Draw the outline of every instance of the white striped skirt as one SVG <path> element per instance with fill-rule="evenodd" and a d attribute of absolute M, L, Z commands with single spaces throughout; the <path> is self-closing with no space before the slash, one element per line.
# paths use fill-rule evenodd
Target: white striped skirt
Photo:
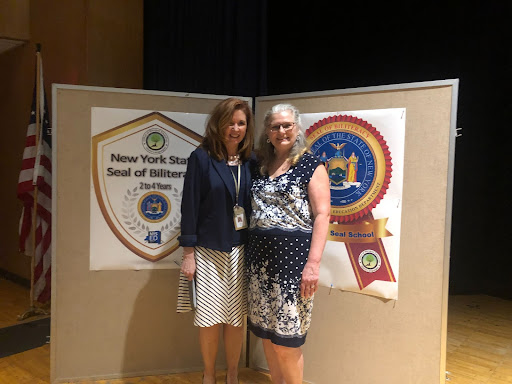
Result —
<path fill-rule="evenodd" d="M 195 247 L 194 252 L 196 264 L 196 299 L 197 305 L 195 313 L 194 326 L 209 327 L 218 324 L 229 324 L 235 326 L 242 326 L 244 317 L 247 313 L 247 290 L 244 260 L 244 245 L 232 247 L 232 252 L 223 252 L 201 247 Z M 189 283 L 184 274 L 180 272 L 177 312 L 181 313 L 193 310 L 190 298 Z"/>

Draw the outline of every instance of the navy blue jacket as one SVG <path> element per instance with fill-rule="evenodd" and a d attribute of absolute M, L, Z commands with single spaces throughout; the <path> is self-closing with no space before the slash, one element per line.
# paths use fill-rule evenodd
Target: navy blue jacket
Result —
<path fill-rule="evenodd" d="M 181 210 L 181 235 L 178 239 L 181 246 L 190 247 L 201 246 L 225 252 L 231 252 L 233 245 L 233 234 L 234 230 L 233 215 L 233 208 L 236 196 L 235 186 L 232 173 L 224 160 L 218 161 L 210 156 L 203 148 L 198 148 L 191 153 L 189 158 L 184 183 Z M 250 168 L 253 164 L 253 160 L 243 162 L 241 169 L 241 179 L 245 184 L 241 191 L 245 193 L 243 199 L 247 222 L 251 213 L 250 201 L 251 175 Z M 247 234 L 247 229 L 240 232 L 242 244 L 246 242 Z"/>

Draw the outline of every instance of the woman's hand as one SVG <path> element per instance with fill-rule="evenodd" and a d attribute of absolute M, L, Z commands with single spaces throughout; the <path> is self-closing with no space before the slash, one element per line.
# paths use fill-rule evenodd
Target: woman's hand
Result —
<path fill-rule="evenodd" d="M 310 298 L 318 289 L 318 284 L 320 264 L 326 241 L 330 214 L 330 194 L 329 179 L 325 167 L 319 165 L 316 169 L 308 186 L 308 193 L 313 213 L 314 220 L 313 227 L 311 245 L 307 262 L 302 273 L 301 290 L 301 295 L 306 298 Z"/>
<path fill-rule="evenodd" d="M 318 289 L 319 269 L 320 266 L 319 263 L 308 261 L 305 266 L 302 275 L 301 285 L 300 287 L 301 295 L 305 298 L 311 298 Z"/>
<path fill-rule="evenodd" d="M 187 278 L 190 282 L 194 277 L 196 269 L 196 264 L 194 256 L 194 248 L 192 247 L 185 247 L 182 249 L 184 249 L 181 267 L 181 271 Z"/>

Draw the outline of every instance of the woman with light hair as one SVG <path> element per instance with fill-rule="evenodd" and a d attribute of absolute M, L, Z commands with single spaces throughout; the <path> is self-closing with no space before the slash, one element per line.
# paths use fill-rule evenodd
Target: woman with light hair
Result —
<path fill-rule="evenodd" d="M 318 290 L 319 267 L 326 240 L 329 221 L 330 203 L 330 193 L 328 175 L 321 161 L 308 151 L 297 108 L 288 104 L 278 104 L 267 112 L 264 118 L 264 131 L 259 141 L 260 168 L 253 175 L 253 183 L 251 189 L 252 209 L 246 258 L 249 285 L 248 292 L 248 328 L 257 336 L 263 339 L 263 345 L 273 383 L 301 384 L 303 373 L 303 355 L 300 347 L 304 343 L 311 320 L 314 293 Z"/>

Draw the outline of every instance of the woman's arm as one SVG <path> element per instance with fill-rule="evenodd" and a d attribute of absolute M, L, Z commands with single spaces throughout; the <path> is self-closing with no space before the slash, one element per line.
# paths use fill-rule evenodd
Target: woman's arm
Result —
<path fill-rule="evenodd" d="M 196 266 L 194 256 L 194 247 L 197 241 L 197 232 L 196 232 L 201 196 L 201 183 L 203 174 L 197 153 L 194 151 L 189 158 L 184 183 L 181 207 L 181 235 L 178 239 L 183 249 L 183 254 L 181 270 L 188 279 L 192 280 L 195 274 Z"/>
<path fill-rule="evenodd" d="M 313 213 L 314 220 L 313 227 L 311 245 L 307 261 L 302 274 L 301 288 L 301 296 L 308 298 L 314 294 L 318 288 L 318 284 L 320 264 L 326 241 L 330 215 L 330 188 L 328 175 L 324 166 L 318 166 L 314 172 L 308 186 L 308 193 Z"/>

